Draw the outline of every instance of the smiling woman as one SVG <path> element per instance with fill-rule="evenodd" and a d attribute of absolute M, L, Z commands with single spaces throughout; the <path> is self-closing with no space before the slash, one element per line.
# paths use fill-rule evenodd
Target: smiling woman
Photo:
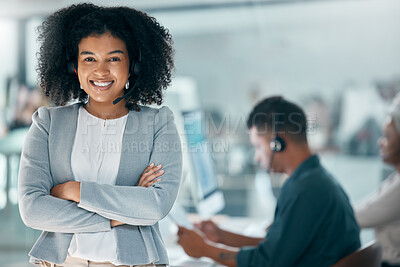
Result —
<path fill-rule="evenodd" d="M 111 35 L 112 34 L 108 32 L 103 34 L 91 36 L 83 38 L 79 44 L 78 69 L 77 73 L 81 84 L 81 88 L 88 94 L 89 100 L 85 107 L 88 112 L 98 117 L 105 119 L 111 119 L 120 117 L 126 114 L 128 110 L 125 106 L 124 101 L 121 101 L 114 106 L 113 101 L 118 98 L 124 96 L 124 91 L 129 85 L 128 79 L 130 75 L 129 72 L 129 65 L 130 63 L 127 49 L 125 44 L 122 40 Z"/>
<path fill-rule="evenodd" d="M 110 49 L 107 54 L 116 50 L 125 51 L 124 56 L 129 60 L 128 69 L 130 73 L 128 88 L 125 93 L 129 92 L 136 83 L 135 89 L 126 99 L 126 106 L 130 109 L 140 110 L 139 104 L 145 105 L 154 103 L 162 104 L 162 91 L 170 84 L 172 72 L 174 66 L 173 57 L 172 38 L 167 29 L 161 26 L 155 19 L 140 11 L 124 7 L 115 7 L 105 8 L 90 4 L 72 5 L 73 6 L 58 11 L 48 18 L 39 29 L 40 33 L 39 39 L 42 43 L 40 50 L 38 67 L 40 84 L 44 91 L 56 105 L 65 105 L 69 100 L 77 99 L 84 104 L 88 99 L 88 94 L 80 89 L 79 68 L 84 67 L 80 60 L 84 55 L 89 56 L 86 61 L 99 63 L 93 53 L 98 51 L 80 51 L 82 45 L 94 45 L 90 49 L 98 48 L 96 44 L 90 42 L 89 37 L 99 37 L 104 34 L 110 34 L 113 38 L 101 40 L 102 48 Z M 117 61 L 121 53 L 118 53 L 109 58 L 110 62 Z M 121 48 L 113 49 L 116 39 L 118 39 L 124 43 L 119 44 Z"/>
<path fill-rule="evenodd" d="M 30 252 L 31 262 L 40 266 L 125 266 L 167 266 L 168 260 L 157 222 L 167 215 L 176 198 L 180 182 L 182 163 L 181 148 L 172 113 L 167 107 L 156 109 L 143 106 L 154 103 L 162 104 L 162 90 L 169 86 L 173 63 L 172 37 L 155 19 L 142 12 L 126 7 L 101 7 L 90 4 L 78 4 L 59 10 L 48 18 L 40 29 L 41 44 L 38 70 L 42 88 L 57 107 L 48 108 L 42 107 L 33 116 L 33 122 L 25 141 L 19 173 L 18 192 L 20 213 L 25 225 L 44 231 Z M 76 104 L 65 106 L 69 100 L 79 100 Z"/>

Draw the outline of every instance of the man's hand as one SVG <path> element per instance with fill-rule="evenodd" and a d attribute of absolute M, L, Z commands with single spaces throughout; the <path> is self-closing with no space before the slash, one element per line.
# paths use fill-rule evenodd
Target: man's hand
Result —
<path fill-rule="evenodd" d="M 205 235 L 198 230 L 197 229 L 191 230 L 188 229 L 180 226 L 177 227 L 179 227 L 178 236 L 178 244 L 180 244 L 184 250 L 189 256 L 198 258 L 203 256 L 207 256 L 205 254 L 206 245 L 206 239 Z"/>
<path fill-rule="evenodd" d="M 51 189 L 50 194 L 54 197 L 62 199 L 67 200 L 73 201 L 79 203 L 80 201 L 80 182 L 74 181 L 68 181 L 68 182 L 60 184 L 55 186 Z"/>
<path fill-rule="evenodd" d="M 208 240 L 218 243 L 221 243 L 221 230 L 213 221 L 209 220 L 205 221 L 203 221 L 199 223 L 195 224 L 195 225 L 200 231 L 204 233 Z"/>
<path fill-rule="evenodd" d="M 186 228 L 179 226 L 178 237 L 178 242 L 189 256 L 198 258 L 201 257 L 208 257 L 224 265 L 231 267 L 236 267 L 236 258 L 239 248 L 235 248 L 215 243 L 211 241 L 207 240 L 206 236 L 198 229 L 190 230 Z"/>

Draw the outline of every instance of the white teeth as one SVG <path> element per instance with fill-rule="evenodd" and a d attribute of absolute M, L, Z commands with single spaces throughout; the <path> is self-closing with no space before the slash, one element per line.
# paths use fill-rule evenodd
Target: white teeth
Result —
<path fill-rule="evenodd" d="M 97 82 L 93 81 L 94 85 L 104 87 L 110 85 L 112 82 L 113 81 L 109 82 L 102 82 L 104 83 L 100 82 Z"/>

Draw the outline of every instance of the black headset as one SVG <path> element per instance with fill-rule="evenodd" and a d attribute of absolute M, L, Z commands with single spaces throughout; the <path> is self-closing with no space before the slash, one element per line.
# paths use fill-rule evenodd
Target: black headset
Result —
<path fill-rule="evenodd" d="M 282 139 L 279 135 L 278 125 L 275 123 L 276 124 L 272 125 L 274 128 L 274 138 L 271 140 L 269 145 L 272 152 L 270 158 L 267 168 L 267 173 L 271 173 L 272 171 L 272 165 L 274 157 L 274 154 L 277 153 L 284 151 L 285 147 L 286 147 L 286 143 L 283 138 Z M 281 99 L 278 99 L 274 105 L 279 105 L 279 104 L 281 101 Z"/>
<path fill-rule="evenodd" d="M 286 144 L 283 138 L 281 138 L 278 134 L 277 127 L 275 127 L 274 135 L 275 133 L 274 139 L 271 140 L 270 143 L 271 154 L 269 162 L 267 168 L 267 173 L 271 173 L 272 169 L 272 165 L 275 153 L 277 153 L 281 152 L 285 149 L 286 145 Z"/>
<path fill-rule="evenodd" d="M 66 54 L 67 60 L 67 68 L 68 74 L 73 75 L 77 75 L 77 68 L 75 68 L 75 66 L 77 62 L 74 62 L 71 58 L 68 53 Z"/>
<path fill-rule="evenodd" d="M 141 49 L 139 47 L 138 51 L 139 50 L 138 60 L 137 61 L 134 57 L 132 60 L 130 64 L 130 73 L 134 75 L 135 76 L 139 77 L 141 73 L 141 57 L 142 57 L 141 53 Z"/>
<path fill-rule="evenodd" d="M 272 125 L 274 128 L 274 137 L 270 142 L 270 147 L 273 152 L 281 152 L 285 149 L 286 145 L 286 143 L 283 138 L 280 137 L 279 134 L 278 124 L 276 123 L 273 125 Z M 282 98 L 280 98 L 275 101 L 274 106 L 278 106 L 282 102 Z"/>
<path fill-rule="evenodd" d="M 270 141 L 270 147 L 272 151 L 277 152 L 281 152 L 285 149 L 286 145 L 285 141 L 276 133 L 275 134 L 275 138 Z"/>
<path fill-rule="evenodd" d="M 137 85 L 142 73 L 141 70 L 141 59 L 142 55 L 141 54 L 141 50 L 139 47 L 139 51 L 138 60 L 134 58 L 133 58 L 130 63 L 129 73 L 137 78 L 134 84 L 130 90 L 122 97 L 116 98 L 113 102 L 114 106 L 116 104 L 124 98 L 128 97 L 134 90 L 134 89 Z M 67 60 L 67 70 L 70 75 L 78 75 L 77 72 L 77 64 L 76 60 L 71 59 L 70 55 L 68 53 L 66 54 Z"/>

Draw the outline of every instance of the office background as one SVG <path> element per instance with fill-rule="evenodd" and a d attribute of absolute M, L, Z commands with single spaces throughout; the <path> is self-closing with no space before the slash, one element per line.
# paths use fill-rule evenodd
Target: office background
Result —
<path fill-rule="evenodd" d="M 271 179 L 255 165 L 245 123 L 246 116 L 256 102 L 267 96 L 279 94 L 302 105 L 309 117 L 309 138 L 311 147 L 321 155 L 322 161 L 341 183 L 354 203 L 373 190 L 392 169 L 380 162 L 377 142 L 388 106 L 400 87 L 400 0 L 262 0 L 246 1 L 242 0 L 198 1 L 169 0 L 97 1 L 90 2 L 106 5 L 128 5 L 148 12 L 169 29 L 174 39 L 176 54 L 176 68 L 173 85 L 189 86 L 197 106 L 205 112 L 206 134 L 212 149 L 218 181 L 225 198 L 225 207 L 221 213 L 231 216 L 241 216 L 270 219 L 273 214 L 276 196 L 279 192 L 280 178 Z M 36 28 L 45 17 L 57 9 L 80 1 L 22 0 L 0 0 L 0 256 L 0 260 L 11 266 L 19 266 L 39 233 L 25 227 L 19 218 L 16 195 L 17 176 L 20 149 L 32 114 L 38 106 L 48 104 L 43 98 L 37 85 L 36 67 L 37 35 Z M 190 211 L 195 211 L 187 181 L 182 187 L 180 202 Z M 371 232 L 363 231 L 363 242 L 373 238 Z"/>

